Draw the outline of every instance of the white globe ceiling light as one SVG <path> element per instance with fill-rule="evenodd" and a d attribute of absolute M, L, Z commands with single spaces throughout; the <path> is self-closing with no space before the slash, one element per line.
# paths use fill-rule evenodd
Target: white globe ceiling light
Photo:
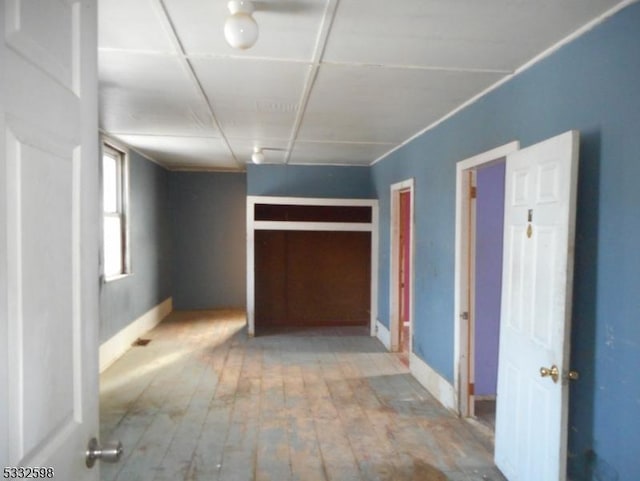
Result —
<path fill-rule="evenodd" d="M 248 0 L 233 0 L 228 2 L 228 8 L 231 14 L 226 20 L 224 28 L 225 39 L 231 47 L 239 49 L 247 49 L 254 45 L 258 37 L 258 26 L 252 15 L 254 10 L 254 6 L 252 2 Z"/>
<path fill-rule="evenodd" d="M 264 162 L 265 158 L 264 154 L 262 149 L 258 147 L 255 147 L 251 159 L 254 164 L 260 164 Z"/>

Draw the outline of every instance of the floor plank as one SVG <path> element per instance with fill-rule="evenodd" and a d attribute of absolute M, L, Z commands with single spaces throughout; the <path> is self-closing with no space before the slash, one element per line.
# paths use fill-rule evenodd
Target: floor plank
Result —
<path fill-rule="evenodd" d="M 126 452 L 119 464 L 101 466 L 102 481 L 206 481 L 441 481 L 505 481 L 492 462 L 491 445 L 480 431 L 443 408 L 419 385 L 396 354 L 387 353 L 378 341 L 358 331 L 337 329 L 275 334 L 256 338 L 247 337 L 243 312 L 227 311 L 175 312 L 145 337 L 152 341 L 146 346 L 135 346 L 101 375 L 101 440 L 121 439 Z"/>

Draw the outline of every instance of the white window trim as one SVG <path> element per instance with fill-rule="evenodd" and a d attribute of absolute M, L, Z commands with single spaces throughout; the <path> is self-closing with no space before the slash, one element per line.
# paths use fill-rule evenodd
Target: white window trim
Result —
<path fill-rule="evenodd" d="M 100 269 L 102 283 L 107 283 L 126 278 L 132 275 L 130 245 L 130 179 L 130 173 L 129 150 L 127 146 L 111 138 L 103 136 L 101 139 L 100 160 L 100 183 L 101 229 Z M 120 198 L 121 208 L 121 212 L 124 234 L 124 246 L 123 244 L 124 256 L 123 261 L 124 267 L 123 272 L 116 274 L 107 276 L 104 272 L 104 235 L 103 230 L 104 222 L 103 220 L 105 215 L 103 201 L 103 183 L 102 179 L 103 173 L 102 169 L 103 163 L 102 158 L 105 147 L 122 155 L 121 178 L 121 194 Z"/>

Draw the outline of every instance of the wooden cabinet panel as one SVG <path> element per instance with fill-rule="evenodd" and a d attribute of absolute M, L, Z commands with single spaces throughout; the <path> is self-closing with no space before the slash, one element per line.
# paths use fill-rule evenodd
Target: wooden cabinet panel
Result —
<path fill-rule="evenodd" d="M 256 330 L 259 335 L 261 329 L 276 326 L 368 325 L 370 318 L 371 260 L 371 236 L 370 232 L 316 231 L 264 231 L 255 231 L 255 300 Z"/>
<path fill-rule="evenodd" d="M 286 241 L 287 231 L 255 231 L 255 302 L 256 322 L 259 327 L 263 321 L 275 321 L 287 319 L 287 258 Z"/>

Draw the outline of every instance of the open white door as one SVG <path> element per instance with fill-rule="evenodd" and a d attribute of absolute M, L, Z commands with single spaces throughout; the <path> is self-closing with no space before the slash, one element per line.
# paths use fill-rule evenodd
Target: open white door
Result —
<path fill-rule="evenodd" d="M 500 338 L 495 454 L 495 463 L 510 481 L 564 481 L 566 477 L 566 459 L 568 390 L 567 381 L 572 290 L 575 214 L 578 162 L 578 132 L 572 131 L 507 156 L 506 174 L 503 281 Z M 541 377 L 541 367 L 550 370 L 556 365 L 559 375 L 556 383 L 549 375 Z"/>
<path fill-rule="evenodd" d="M 0 350 L 5 358 L 0 363 L 0 464 L 5 478 L 51 478 L 72 481 L 98 480 L 98 471 L 86 468 L 85 457 L 88 441 L 98 432 L 98 365 L 97 360 L 98 322 L 99 250 L 97 83 L 97 13 L 96 0 L 4 0 L 0 7 L 0 68 L 2 72 L 0 88 L 0 271 Z"/>

